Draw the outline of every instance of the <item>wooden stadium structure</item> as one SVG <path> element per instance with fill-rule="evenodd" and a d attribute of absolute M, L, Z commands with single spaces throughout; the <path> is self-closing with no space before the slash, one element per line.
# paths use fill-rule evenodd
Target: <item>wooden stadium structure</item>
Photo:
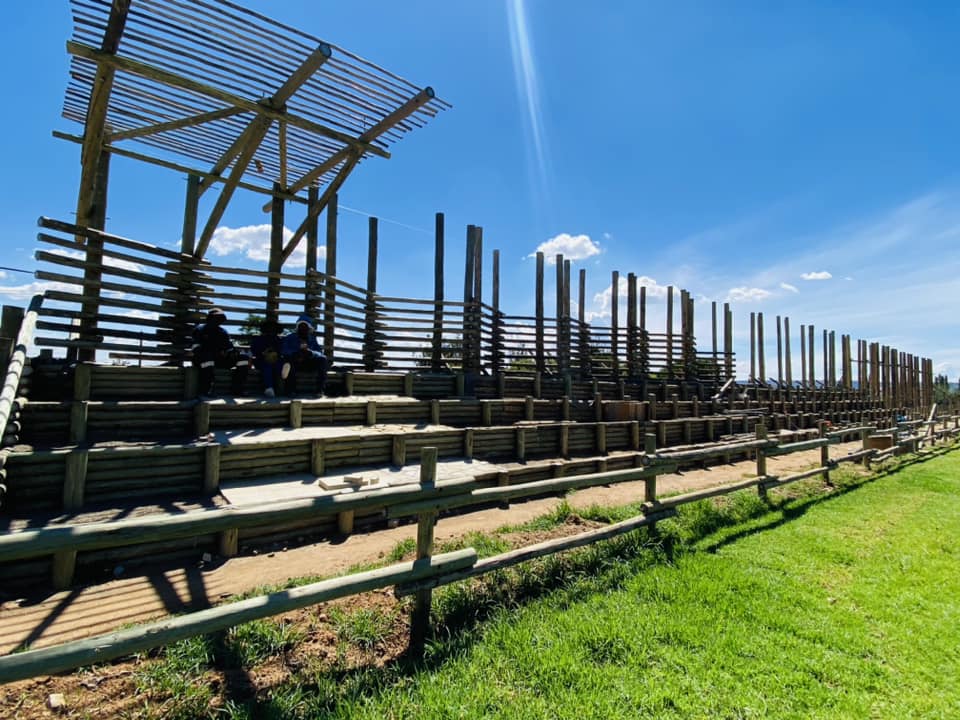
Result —
<path fill-rule="evenodd" d="M 414 642 L 422 642 L 431 588 L 652 525 L 687 503 L 751 487 L 761 493 L 800 479 L 824 478 L 841 462 L 875 462 L 942 443 L 960 434 L 960 415 L 934 403 L 933 360 L 899 349 L 776 317 L 749 313 L 749 343 L 736 341 L 732 307 L 714 302 L 702 313 L 687 289 L 643 287 L 639 272 L 611 273 L 611 317 L 599 323 L 586 318 L 586 274 L 562 256 L 534 256 L 534 314 L 513 314 L 500 303 L 500 251 L 485 254 L 482 226 L 466 227 L 462 298 L 445 296 L 448 239 L 443 213 L 436 214 L 432 297 L 393 297 L 377 292 L 379 223 L 370 218 L 366 277 L 340 278 L 336 261 L 338 191 L 363 157 L 388 158 L 391 145 L 450 106 L 434 95 L 340 48 L 223 0 L 71 0 L 75 26 L 64 116 L 84 127 L 81 135 L 56 134 L 82 146 L 76 221 L 40 218 L 37 279 L 52 285 L 26 309 L 4 307 L 0 334 L 4 379 L 0 402 L 0 575 L 5 587 L 40 595 L 100 581 L 121 563 L 129 575 L 192 562 L 202 552 L 229 558 L 277 541 L 317 542 L 413 517 L 418 524 L 418 561 L 318 583 L 309 590 L 135 628 L 79 646 L 0 657 L 0 681 L 62 670 L 325 599 L 392 584 L 415 597 Z M 226 310 L 237 333 L 246 315 L 290 321 L 304 311 L 315 316 L 332 369 L 326 397 L 261 398 L 254 372 L 241 396 L 201 400 L 188 353 L 188 333 L 213 305 Z M 631 521 L 480 561 L 472 551 L 433 555 L 433 528 L 441 511 L 456 523 L 456 511 L 580 488 L 642 480 L 644 512 Z M 153 163 L 188 175 L 181 247 L 174 251 L 108 232 L 104 227 L 111 155 Z M 273 232 L 267 269 L 220 266 L 205 257 L 214 231 L 238 188 L 267 195 Z M 657 490 L 657 477 L 679 469 L 746 458 L 756 461 L 756 474 L 746 479 L 670 498 Z M 786 476 L 767 472 L 767 457 L 819 450 L 816 466 Z M 290 240 L 282 233 L 286 203 L 305 206 L 303 218 Z M 44 643 L 44 628 L 33 628 L 5 650 Z M 306 268 L 295 271 L 284 264 L 301 241 L 306 243 Z M 218 193 L 209 217 L 198 217 L 198 200 L 209 189 Z M 318 267 L 319 215 L 325 214 L 326 266 Z M 654 291 L 665 312 L 662 328 L 650 320 Z M 858 443 L 839 456 L 828 451 L 845 440 Z"/>

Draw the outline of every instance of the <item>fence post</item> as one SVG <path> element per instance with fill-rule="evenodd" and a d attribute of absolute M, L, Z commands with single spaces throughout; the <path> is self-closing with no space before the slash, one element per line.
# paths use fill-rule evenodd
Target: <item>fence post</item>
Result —
<path fill-rule="evenodd" d="M 335 360 L 336 298 L 337 246 L 338 195 L 334 194 L 331 198 L 326 209 L 327 216 L 326 229 L 326 248 L 325 269 L 323 278 L 324 306 L 323 312 L 324 334 L 324 353 L 331 364 Z M 319 286 L 316 291 L 319 295 Z"/>
<path fill-rule="evenodd" d="M 656 504 L 656 486 L 657 476 L 653 475 L 644 479 L 645 484 L 644 501 L 651 504 Z M 656 455 L 657 441 L 656 435 L 650 434 L 644 435 L 644 453 L 648 456 L 652 458 Z"/>
<path fill-rule="evenodd" d="M 367 280 L 363 355 L 364 369 L 368 372 L 376 371 L 378 352 L 376 312 L 377 266 L 378 240 L 378 222 L 376 217 L 370 217 L 368 226 L 369 230 L 368 247 Z"/>
<path fill-rule="evenodd" d="M 436 372 L 442 369 L 443 318 L 444 296 L 444 214 L 437 212 L 435 218 L 434 298 L 433 330 L 431 348 L 431 370 Z"/>
<path fill-rule="evenodd" d="M 825 445 L 821 447 L 820 454 L 820 463 L 823 468 L 824 466 L 823 476 L 825 484 L 831 484 L 829 471 L 828 467 L 829 463 L 829 445 Z M 825 438 L 827 434 L 827 422 L 822 420 L 818 422 L 819 436 L 821 438 Z"/>
<path fill-rule="evenodd" d="M 432 589 L 424 589 L 416 592 L 411 620 L 410 647 L 417 654 L 422 653 L 430 624 L 430 615 L 432 599 Z M 416 560 L 428 559 L 432 554 L 434 539 L 434 532 L 437 516 L 437 511 L 426 511 L 418 515 Z M 420 482 L 422 489 L 433 488 L 436 479 L 437 447 L 424 447 L 421 451 Z"/>
<path fill-rule="evenodd" d="M 766 459 L 766 455 L 763 448 L 756 448 L 756 474 L 758 478 L 765 478 L 767 473 Z M 755 427 L 755 436 L 757 440 L 762 440 L 767 439 L 768 434 L 766 425 L 762 423 L 758 423 Z M 762 480 L 758 485 L 758 495 L 762 498 L 766 498 L 768 492 Z"/>

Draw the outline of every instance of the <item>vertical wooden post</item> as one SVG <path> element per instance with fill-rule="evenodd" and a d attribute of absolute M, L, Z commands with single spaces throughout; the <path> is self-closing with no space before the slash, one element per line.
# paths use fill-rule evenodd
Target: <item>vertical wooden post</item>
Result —
<path fill-rule="evenodd" d="M 629 272 L 627 278 L 627 307 L 626 330 L 626 350 L 627 376 L 630 380 L 637 376 L 637 295 L 637 283 L 635 273 Z"/>
<path fill-rule="evenodd" d="M 610 330 L 611 346 L 611 369 L 614 383 L 619 379 L 619 271 L 612 271 L 611 288 L 611 326 Z"/>
<path fill-rule="evenodd" d="M 220 484 L 220 472 L 221 446 L 217 443 L 206 445 L 205 452 L 203 488 L 203 494 L 209 496 L 218 492 Z"/>
<path fill-rule="evenodd" d="M 378 348 L 376 306 L 377 272 L 378 237 L 378 219 L 370 216 L 368 224 L 368 250 L 364 345 L 363 352 L 364 367 L 367 372 L 372 372 L 376 369 L 379 353 Z"/>
<path fill-rule="evenodd" d="M 649 338 L 646 327 L 646 286 L 641 286 L 639 293 L 639 329 L 638 327 L 640 345 L 639 362 L 639 371 L 645 381 L 648 379 L 651 371 L 649 359 Z"/>
<path fill-rule="evenodd" d="M 599 455 L 607 455 L 606 425 L 602 422 L 596 424 L 595 429 L 595 438 L 596 450 Z"/>
<path fill-rule="evenodd" d="M 305 289 L 304 312 L 311 317 L 317 318 L 318 296 L 319 289 L 316 274 L 318 269 L 319 241 L 319 231 L 318 214 L 311 212 L 318 202 L 320 192 L 316 186 L 310 186 L 308 190 L 306 244 L 305 271 L 307 282 Z M 319 329 L 321 322 L 315 322 L 315 326 Z"/>
<path fill-rule="evenodd" d="M 718 332 L 717 309 L 717 305 L 716 301 L 711 301 L 711 313 L 712 367 L 713 381 L 719 384 L 720 374 L 718 359 Z"/>
<path fill-rule="evenodd" d="M 829 388 L 832 384 L 830 378 L 829 347 L 829 332 L 825 328 L 822 332 L 822 339 L 823 375 L 823 381 L 825 388 Z"/>
<path fill-rule="evenodd" d="M 785 359 L 786 385 L 791 388 L 793 387 L 792 364 L 792 359 L 790 333 L 789 317 L 784 317 Z"/>
<path fill-rule="evenodd" d="M 85 498 L 85 487 L 88 463 L 88 451 L 84 448 L 75 448 L 66 455 L 65 462 L 63 497 L 63 511 L 67 513 L 74 513 L 80 511 L 84 504 Z"/>
<path fill-rule="evenodd" d="M 105 137 L 108 131 L 106 120 L 115 71 L 109 63 L 99 63 L 97 67 L 88 104 L 81 155 L 81 170 L 77 202 L 76 221 L 77 226 L 102 229 L 106 211 L 106 199 L 109 169 L 109 154 L 103 150 Z M 78 243 L 85 247 L 87 265 L 84 270 L 83 296 L 90 299 L 82 303 L 81 339 L 90 339 L 96 336 L 99 303 L 103 245 L 102 240 L 81 235 L 77 237 Z M 111 5 L 110 13 L 101 43 L 100 51 L 108 55 L 116 54 L 126 23 L 130 0 L 115 0 Z M 95 360 L 95 348 L 82 348 L 78 354 L 80 360 Z"/>
<path fill-rule="evenodd" d="M 276 321 L 279 317 L 279 293 L 280 279 L 279 275 L 282 269 L 282 259 L 285 204 L 283 198 L 279 196 L 284 190 L 276 181 L 273 185 L 273 194 L 271 204 L 271 220 L 270 253 L 269 257 L 265 314 L 267 318 Z"/>
<path fill-rule="evenodd" d="M 181 253 L 192 255 L 195 250 L 200 179 L 198 175 L 190 174 L 187 179 L 187 184 L 181 242 Z"/>
<path fill-rule="evenodd" d="M 763 312 L 757 312 L 757 336 L 758 358 L 758 368 L 760 376 L 759 379 L 761 384 L 766 386 L 767 379 L 765 363 L 765 348 L 764 331 Z"/>
<path fill-rule="evenodd" d="M 836 363 L 836 354 L 835 331 L 829 331 L 829 343 L 828 358 L 829 374 L 831 389 L 836 389 L 837 384 Z"/>
<path fill-rule="evenodd" d="M 723 330 L 724 334 L 724 353 L 725 359 L 726 379 L 735 378 L 733 346 L 733 322 L 732 311 L 728 303 L 724 303 L 724 326 Z"/>
<path fill-rule="evenodd" d="M 70 410 L 69 433 L 68 439 L 70 443 L 80 444 L 86 442 L 88 419 L 88 401 L 84 400 L 71 402 Z"/>
<path fill-rule="evenodd" d="M 441 370 L 443 361 L 442 353 L 443 333 L 444 279 L 444 214 L 439 212 L 435 216 L 435 246 L 434 269 L 434 299 L 433 328 L 431 348 L 431 370 L 436 372 Z"/>
<path fill-rule="evenodd" d="M 825 445 L 820 448 L 820 465 L 825 468 L 823 472 L 824 483 L 830 484 L 829 462 L 829 445 Z M 822 420 L 818 422 L 819 438 L 826 438 L 827 434 L 827 427 L 828 423 Z"/>
<path fill-rule="evenodd" d="M 763 448 L 756 448 L 756 475 L 760 478 L 765 478 L 767 474 L 766 455 Z M 755 436 L 757 440 L 762 440 L 767 439 L 768 434 L 766 425 L 759 421 L 755 427 Z M 766 497 L 766 486 L 761 482 L 758 486 L 758 494 L 762 497 Z"/>
<path fill-rule="evenodd" d="M 492 260 L 492 335 L 490 369 L 491 374 L 496 375 L 502 371 L 503 339 L 503 321 L 500 309 L 500 250 L 494 250 Z"/>
<path fill-rule="evenodd" d="M 302 400 L 298 399 L 294 399 L 290 401 L 289 408 L 289 423 L 291 428 L 297 429 L 302 427 Z"/>
<path fill-rule="evenodd" d="M 429 630 L 432 595 L 432 589 L 416 591 L 411 620 L 410 647 L 417 653 L 422 653 Z M 418 514 L 416 560 L 425 560 L 432 555 L 434 540 L 434 530 L 437 518 L 437 511 L 428 511 Z M 421 451 L 420 480 L 421 488 L 425 490 L 433 487 L 436 479 L 437 447 L 424 447 Z"/>
<path fill-rule="evenodd" d="M 656 474 L 645 478 L 644 502 L 653 504 L 657 503 L 656 484 L 657 479 Z M 657 437 L 653 434 L 646 434 L 644 437 L 644 454 L 652 458 L 656 456 L 657 442 Z"/>
<path fill-rule="evenodd" d="M 324 308 L 324 352 L 329 362 L 333 362 L 335 351 L 336 297 L 337 253 L 338 215 L 338 196 L 333 194 L 326 209 L 326 240 Z"/>
<path fill-rule="evenodd" d="M 461 373 L 469 370 L 473 354 L 472 341 L 472 321 L 470 309 L 472 305 L 474 285 L 475 264 L 476 258 L 475 245 L 476 239 L 475 226 L 471 224 L 467 226 L 466 237 L 464 275 L 462 338 L 461 350 L 462 354 Z"/>
<path fill-rule="evenodd" d="M 806 326 L 801 323 L 800 330 L 801 354 L 801 386 L 806 390 L 808 386 L 807 377 Z"/>
<path fill-rule="evenodd" d="M 582 377 L 586 377 L 590 374 L 591 366 L 589 352 L 589 335 L 585 320 L 585 299 L 586 269 L 580 269 L 578 279 L 578 360 Z"/>
<path fill-rule="evenodd" d="M 674 289 L 672 285 L 667 287 L 666 312 L 666 324 L 667 346 L 666 348 L 667 376 L 670 380 L 674 378 L 673 350 L 673 321 Z"/>
<path fill-rule="evenodd" d="M 777 379 L 778 387 L 782 388 L 784 384 L 783 348 L 782 323 L 780 315 L 776 315 L 776 322 L 777 356 Z"/>
<path fill-rule="evenodd" d="M 570 383 L 570 372 L 573 366 L 572 353 L 572 330 L 571 307 L 571 260 L 564 260 L 563 284 L 564 286 L 563 309 L 563 315 L 564 319 L 563 323 L 566 364 L 565 365 L 567 371 L 564 376 L 565 383 Z"/>
<path fill-rule="evenodd" d="M 402 467 L 406 465 L 407 449 L 405 435 L 398 434 L 393 436 L 392 445 L 392 464 L 398 467 Z"/>
<path fill-rule="evenodd" d="M 558 373 L 564 373 L 567 369 L 567 360 L 565 355 L 564 328 L 563 318 L 564 314 L 564 256 L 559 252 L 555 257 L 555 286 L 556 306 L 554 339 L 557 365 L 556 369 Z"/>
<path fill-rule="evenodd" d="M 544 252 L 536 252 L 535 304 L 535 368 L 537 372 L 544 372 L 545 368 L 544 323 Z"/>
<path fill-rule="evenodd" d="M 482 365 L 482 325 L 481 321 L 482 309 L 482 266 L 483 228 L 477 225 L 474 230 L 475 240 L 473 244 L 474 258 L 474 285 L 470 309 L 472 338 L 471 343 L 472 353 L 470 367 L 470 372 L 479 373 Z"/>

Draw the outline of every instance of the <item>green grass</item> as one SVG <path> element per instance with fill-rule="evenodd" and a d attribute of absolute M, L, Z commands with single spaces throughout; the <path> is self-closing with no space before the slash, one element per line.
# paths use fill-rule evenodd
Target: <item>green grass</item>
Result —
<path fill-rule="evenodd" d="M 577 551 L 550 557 L 434 591 L 434 638 L 422 663 L 403 661 L 381 668 L 345 662 L 348 645 L 369 653 L 390 634 L 397 610 L 331 608 L 330 619 L 339 641 L 335 664 L 295 656 L 300 631 L 275 621 L 257 621 L 216 636 L 177 643 L 136 676 L 149 717 L 301 718 L 332 717 L 668 718 L 705 717 L 945 717 L 960 717 L 960 453 L 909 467 L 867 483 L 848 467 L 830 473 L 836 489 L 826 496 L 817 480 L 797 484 L 765 503 L 750 491 L 682 507 L 677 518 L 659 523 L 655 532 L 641 531 Z M 257 698 L 228 695 L 217 703 L 203 676 L 211 668 L 248 670 L 271 656 L 292 650 L 291 679 Z M 551 513 L 521 527 L 503 527 L 490 535 L 472 534 L 437 551 L 474 545 L 483 557 L 507 550 L 507 532 L 548 530 L 574 516 L 611 523 L 636 515 L 639 506 L 572 508 L 564 501 Z M 412 540 L 399 543 L 385 560 L 394 563 L 415 549 Z"/>
<path fill-rule="evenodd" d="M 391 615 L 377 608 L 361 608 L 353 610 L 349 610 L 339 606 L 333 606 L 330 611 L 330 620 L 339 639 L 367 651 L 386 638 L 389 633 L 392 623 Z"/>
<path fill-rule="evenodd" d="M 677 520 L 660 523 L 664 550 L 639 542 L 617 562 L 590 548 L 585 566 L 559 560 L 518 571 L 546 583 L 562 575 L 558 590 L 522 603 L 491 605 L 487 620 L 430 647 L 426 663 L 412 674 L 396 669 L 371 678 L 364 692 L 344 693 L 329 711 L 333 717 L 654 718 L 720 717 L 960 718 L 960 455 L 952 453 L 848 490 L 844 476 L 834 475 L 840 489 L 827 498 L 800 497 L 769 509 L 746 492 L 717 505 L 705 503 L 685 508 Z"/>

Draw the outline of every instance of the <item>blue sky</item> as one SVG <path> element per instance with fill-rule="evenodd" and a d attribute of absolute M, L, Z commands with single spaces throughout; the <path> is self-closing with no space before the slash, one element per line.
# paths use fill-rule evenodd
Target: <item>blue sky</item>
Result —
<path fill-rule="evenodd" d="M 519 313 L 533 312 L 534 251 L 562 246 L 587 272 L 587 312 L 601 323 L 609 310 L 610 272 L 617 270 L 689 289 L 699 301 L 732 301 L 738 342 L 747 337 L 749 311 L 761 310 L 768 319 L 768 339 L 775 314 L 788 315 L 795 332 L 806 322 L 934 358 L 936 370 L 960 376 L 960 122 L 959 5 L 954 3 L 580 2 L 561 0 L 409 0 L 402 3 L 244 0 L 245 5 L 335 43 L 422 85 L 430 85 L 454 107 L 392 148 L 392 160 L 367 159 L 341 192 L 341 220 L 339 274 L 360 281 L 366 266 L 366 211 L 382 217 L 380 287 L 383 292 L 418 297 L 432 296 L 433 213 L 446 212 L 448 297 L 461 288 L 465 225 L 484 226 L 484 250 L 501 249 L 503 306 Z M 6 170 L 0 203 L 6 223 L 2 266 L 32 270 L 37 216 L 73 217 L 79 171 L 78 147 L 50 137 L 51 129 L 78 130 L 60 117 L 71 23 L 66 0 L 11 4 L 0 35 L 20 70 L 8 69 L 2 139 Z M 159 244 L 172 245 L 179 236 L 185 178 L 176 173 L 114 158 L 107 230 Z M 224 218 L 222 238 L 262 238 L 247 228 L 268 223 L 260 197 L 240 191 Z M 32 277 L 7 270 L 0 280 L 0 301 L 22 304 Z M 263 268 L 248 245 L 220 260 Z M 698 305 L 698 321 L 708 318 L 709 302 Z M 292 207 L 287 225 L 300 224 Z"/>

